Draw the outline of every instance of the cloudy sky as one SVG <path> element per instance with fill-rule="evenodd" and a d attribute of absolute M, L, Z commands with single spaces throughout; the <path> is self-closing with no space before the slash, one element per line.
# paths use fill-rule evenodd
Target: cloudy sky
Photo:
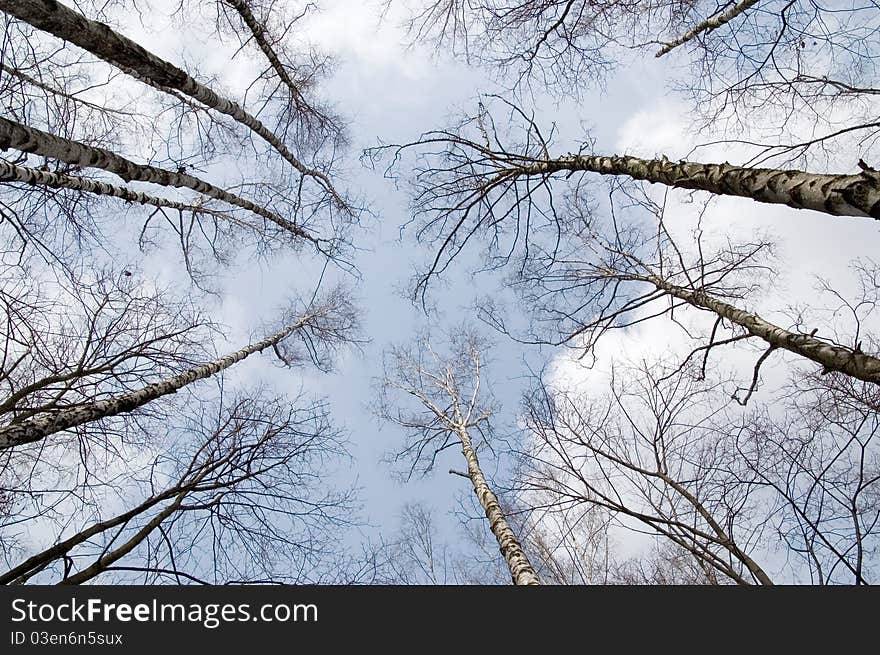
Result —
<path fill-rule="evenodd" d="M 467 491 L 465 481 L 445 473 L 459 453 L 449 450 L 433 476 L 403 485 L 393 480 L 381 457 L 401 444 L 401 433 L 391 426 L 380 427 L 368 409 L 381 368 L 382 351 L 390 344 L 408 341 L 415 329 L 427 323 L 448 328 L 470 314 L 475 298 L 493 291 L 494 279 L 469 274 L 476 260 L 463 258 L 431 293 L 437 312 L 427 317 L 403 295 L 414 267 L 424 266 L 430 251 L 415 248 L 411 235 L 399 231 L 408 218 L 406 194 L 381 174 L 359 165 L 358 152 L 377 143 L 409 142 L 424 131 L 448 126 L 461 110 L 473 110 L 479 93 L 506 92 L 506 81 L 493 79 L 490 73 L 424 47 L 408 47 L 397 2 L 381 21 L 379 3 L 323 0 L 320 12 L 305 23 L 304 38 L 336 56 L 338 66 L 322 93 L 350 123 L 351 146 L 344 169 L 343 185 L 363 196 L 376 218 L 367 220 L 355 243 L 362 249 L 355 261 L 361 276 L 355 285 L 365 312 L 364 333 L 370 340 L 360 353 L 348 354 L 330 377 L 309 376 L 307 382 L 329 395 L 337 418 L 350 431 L 358 483 L 362 486 L 365 518 L 380 532 L 393 533 L 403 501 L 421 500 L 434 509 L 448 538 L 455 540 L 455 496 Z M 686 57 L 683 50 L 679 59 L 636 56 L 609 77 L 603 87 L 579 93 L 533 91 L 521 101 L 534 110 L 541 125 L 556 124 L 558 152 L 575 151 L 587 132 L 596 142 L 596 151 L 684 159 L 696 145 L 713 139 L 694 131 L 687 101 L 670 90 L 670 81 L 684 70 Z M 756 308 L 785 324 L 785 309 L 808 302 L 814 295 L 816 276 L 826 277 L 844 291 L 854 288 L 846 269 L 859 244 L 875 236 L 878 228 L 873 220 L 837 220 L 815 213 L 752 203 L 744 199 L 724 198 L 715 200 L 704 217 L 705 233 L 746 238 L 758 229 L 777 241 L 780 274 Z M 587 370 L 568 350 L 530 350 L 498 336 L 493 350 L 491 376 L 495 393 L 512 423 L 524 385 L 524 361 L 536 369 L 548 363 L 554 382 L 588 386 L 600 383 L 615 355 L 636 360 L 684 346 L 681 334 L 673 325 L 655 321 L 604 336 L 594 368 Z M 317 264 L 307 271 L 295 257 L 279 257 L 263 265 L 244 264 L 225 278 L 221 319 L 232 327 L 229 343 L 239 343 L 253 332 L 255 320 L 270 314 L 294 286 L 307 289 L 317 278 Z M 155 15 L 142 22 L 155 49 L 173 59 L 198 60 L 201 69 L 219 75 L 228 88 L 239 89 L 251 79 L 252 71 L 231 66 L 222 52 L 205 50 L 199 41 L 179 38 L 179 31 L 161 29 L 161 18 Z M 264 359 L 250 360 L 231 375 L 249 379 L 273 379 L 280 385 L 299 386 L 301 374 L 280 371 Z M 670 192 L 668 201 L 671 229 L 690 230 L 698 207 L 687 193 Z M 747 159 L 748 150 L 721 145 L 698 150 L 703 161 L 734 161 Z M 752 361 L 747 354 L 726 364 L 741 365 L 746 376 Z M 784 377 L 784 366 L 765 375 Z M 853 162 L 839 161 L 841 170 L 853 169 Z"/>
<path fill-rule="evenodd" d="M 414 245 L 411 234 L 399 232 L 409 217 L 405 190 L 359 162 L 360 151 L 381 142 L 406 142 L 431 129 L 448 126 L 460 110 L 473 110 L 479 93 L 505 92 L 504 82 L 477 68 L 424 48 L 407 48 L 401 13 L 393 8 L 380 22 L 380 3 L 322 0 L 320 12 L 304 22 L 301 38 L 331 52 L 339 63 L 321 93 L 349 123 L 350 147 L 336 180 L 364 199 L 372 212 L 355 236 L 357 279 L 335 270 L 327 275 L 354 283 L 364 314 L 364 335 L 370 340 L 357 352 L 347 353 L 330 376 L 281 370 L 267 357 L 251 358 L 228 374 L 231 381 L 269 380 L 281 390 L 307 389 L 329 396 L 337 422 L 349 431 L 354 464 L 339 477 L 356 481 L 362 490 L 365 535 L 394 535 L 403 502 L 420 500 L 434 509 L 447 539 L 456 540 L 456 497 L 468 491 L 466 481 L 445 472 L 457 464 L 458 451 L 450 449 L 431 477 L 401 485 L 381 458 L 402 443 L 402 434 L 392 426 L 380 426 L 369 410 L 384 351 L 390 344 L 405 342 L 424 324 L 446 328 L 459 325 L 479 296 L 492 293 L 497 279 L 470 274 L 476 260 L 466 255 L 431 293 L 437 311 L 427 316 L 404 295 L 413 268 L 425 265 L 430 252 Z M 552 97 L 537 91 L 523 99 L 543 125 L 556 124 L 558 152 L 575 151 L 588 130 L 599 152 L 682 158 L 708 137 L 694 132 L 686 101 L 668 89 L 670 81 L 680 70 L 682 59 L 638 57 L 612 74 L 603 87 L 578 94 L 555 91 Z M 877 222 L 841 219 L 731 198 L 715 200 L 703 219 L 706 233 L 747 236 L 758 230 L 771 234 L 779 244 L 780 275 L 772 281 L 772 290 L 755 307 L 767 318 L 785 323 L 785 308 L 807 302 L 814 296 L 815 276 L 825 276 L 845 291 L 853 287 L 845 268 L 860 244 L 876 236 Z M 492 353 L 491 382 L 507 423 L 514 424 L 518 401 L 525 385 L 526 362 L 537 370 L 546 364 L 555 383 L 589 386 L 600 383 L 615 355 L 637 359 L 684 346 L 679 331 L 656 321 L 606 335 L 600 344 L 596 366 L 588 371 L 566 350 L 526 348 L 497 335 Z M 264 261 L 241 260 L 221 274 L 219 299 L 213 304 L 219 320 L 228 326 L 228 345 L 233 349 L 248 341 L 293 292 L 311 290 L 322 273 L 318 260 L 281 254 Z M 212 46 L 200 29 L 177 29 L 176 19 L 160 11 L 163 3 L 153 2 L 156 11 L 119 17 L 124 32 L 172 61 L 198 62 L 201 73 L 215 76 L 238 98 L 255 74 L 246 58 L 229 59 L 229 50 Z M 698 205 L 687 194 L 672 192 L 668 200 L 672 229 L 689 230 Z M 170 281 L 180 277 L 179 266 L 160 253 L 150 256 L 143 265 L 146 274 Z M 748 152 L 719 146 L 699 150 L 703 161 L 736 161 Z M 838 161 L 842 170 L 853 170 L 854 162 Z M 491 473 L 492 460 L 483 462 Z"/>

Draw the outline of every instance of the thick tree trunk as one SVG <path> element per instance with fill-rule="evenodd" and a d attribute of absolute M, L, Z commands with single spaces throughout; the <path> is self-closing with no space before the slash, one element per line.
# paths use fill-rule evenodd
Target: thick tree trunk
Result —
<path fill-rule="evenodd" d="M 633 276 L 627 279 L 639 279 L 650 283 L 666 293 L 697 307 L 709 310 L 743 328 L 750 334 L 763 340 L 771 346 L 784 349 L 811 360 L 821 365 L 825 371 L 838 371 L 863 381 L 880 384 L 880 359 L 855 350 L 830 344 L 809 335 L 795 333 L 768 322 L 756 314 L 745 311 L 701 292 L 674 285 L 657 276 Z"/>
<path fill-rule="evenodd" d="M 674 162 L 664 159 L 651 160 L 627 156 L 580 156 L 570 155 L 553 160 L 540 161 L 512 169 L 505 175 L 544 175 L 557 172 L 583 171 L 607 175 L 620 175 L 679 188 L 702 190 L 721 195 L 746 197 L 759 202 L 787 205 L 799 209 L 810 209 L 834 215 L 880 218 L 880 172 L 867 169 L 856 175 L 836 174 L 815 174 L 797 170 L 784 170 L 740 167 L 727 164 L 708 164 L 692 162 Z"/>
<path fill-rule="evenodd" d="M 74 44 L 140 80 L 162 91 L 173 89 L 190 97 L 206 106 L 231 117 L 257 134 L 267 142 L 287 161 L 302 174 L 315 178 L 331 195 L 338 204 L 345 205 L 324 173 L 306 167 L 294 156 L 283 142 L 255 117 L 248 113 L 236 103 L 221 96 L 169 62 L 165 61 L 129 39 L 115 32 L 106 25 L 89 19 L 55 0 L 0 0 L 0 9 L 13 16 L 57 37 Z"/>
<path fill-rule="evenodd" d="M 462 445 L 462 451 L 468 466 L 468 477 L 472 482 L 475 494 L 490 524 L 490 528 L 498 543 L 502 554 L 508 565 L 514 585 L 539 585 L 538 578 L 519 541 L 506 519 L 496 496 L 483 476 L 477 456 L 468 433 L 463 426 L 456 431 Z"/>
<path fill-rule="evenodd" d="M 197 380 L 208 378 L 255 353 L 276 345 L 295 331 L 302 328 L 313 316 L 305 315 L 272 336 L 212 362 L 188 370 L 165 380 L 148 385 L 140 389 L 84 405 L 63 409 L 48 415 L 34 417 L 0 427 L 0 449 L 10 448 L 40 440 L 55 433 L 86 423 L 129 412 L 163 396 L 174 393 Z"/>
<path fill-rule="evenodd" d="M 725 12 L 718 14 L 703 21 L 686 33 L 670 42 L 667 43 L 656 53 L 655 57 L 660 57 L 666 54 L 675 48 L 693 39 L 703 32 L 710 32 L 727 23 L 746 11 L 756 4 L 760 0 L 745 0 L 735 5 Z"/>
<path fill-rule="evenodd" d="M 208 215 L 227 220 L 231 217 L 221 212 L 194 205 L 190 205 L 134 191 L 130 189 L 102 182 L 56 172 L 52 172 L 16 165 L 0 159 L 0 182 L 19 182 L 33 186 L 40 186 L 86 192 L 99 195 L 116 197 L 126 201 L 184 212 Z"/>
<path fill-rule="evenodd" d="M 317 239 L 298 226 L 263 207 L 186 173 L 169 171 L 145 164 L 137 164 L 108 150 L 65 139 L 0 117 L 0 151 L 10 148 L 84 167 L 99 168 L 115 174 L 127 182 L 133 180 L 180 188 L 188 188 L 208 196 L 245 209 L 278 225 L 295 236 L 317 244 Z"/>

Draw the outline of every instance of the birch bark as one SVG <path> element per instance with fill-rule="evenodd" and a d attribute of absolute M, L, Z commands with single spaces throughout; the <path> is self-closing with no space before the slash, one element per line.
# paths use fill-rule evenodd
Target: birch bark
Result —
<path fill-rule="evenodd" d="M 880 220 L 880 172 L 867 168 L 856 174 L 817 174 L 796 170 L 737 167 L 729 164 L 710 164 L 684 161 L 674 162 L 664 159 L 645 159 L 628 156 L 581 156 L 569 155 L 556 159 L 536 162 L 509 169 L 498 176 L 545 175 L 560 172 L 582 171 L 608 175 L 620 175 L 673 187 L 707 191 L 719 195 L 747 197 L 758 202 L 787 205 L 799 209 L 809 209 L 834 215 L 871 217 Z"/>
<path fill-rule="evenodd" d="M 139 80 L 164 92 L 172 89 L 188 96 L 208 107 L 229 116 L 258 135 L 268 143 L 287 161 L 302 174 L 316 179 L 341 207 L 346 205 L 324 173 L 307 167 L 296 158 L 282 141 L 258 119 L 247 112 L 238 104 L 221 96 L 208 87 L 198 82 L 183 70 L 155 55 L 133 41 L 115 32 L 106 25 L 89 19 L 55 0 L 0 0 L 0 10 L 87 51 Z"/>
<path fill-rule="evenodd" d="M 0 150 L 6 150 L 10 147 L 23 152 L 31 153 L 84 167 L 99 168 L 115 174 L 127 182 L 133 180 L 180 188 L 186 188 L 247 210 L 274 223 L 295 236 L 317 244 L 319 240 L 300 227 L 263 207 L 186 173 L 169 171 L 145 164 L 138 164 L 106 149 L 90 146 L 50 134 L 0 117 Z"/>
<path fill-rule="evenodd" d="M 508 566 L 515 585 L 539 585 L 538 578 L 519 541 L 507 520 L 496 496 L 488 484 L 482 472 L 476 452 L 472 444 L 468 431 L 463 426 L 459 426 L 456 431 L 462 446 L 462 451 L 468 466 L 468 477 L 471 481 L 477 498 L 489 522 L 490 528 L 498 543 L 502 554 Z"/>
<path fill-rule="evenodd" d="M 863 381 L 880 384 L 880 359 L 855 350 L 827 343 L 811 335 L 795 333 L 768 322 L 758 315 L 738 308 L 702 292 L 674 285 L 657 276 L 625 276 L 626 279 L 642 280 L 651 283 L 658 289 L 693 306 L 709 310 L 743 328 L 750 334 L 763 340 L 771 346 L 784 349 L 820 364 L 824 370 L 841 372 Z"/>
<path fill-rule="evenodd" d="M 384 398 L 378 409 L 380 417 L 399 425 L 409 432 L 411 441 L 400 456 L 414 456 L 413 471 L 423 459 L 426 472 L 433 467 L 437 453 L 458 442 L 467 465 L 467 472 L 448 471 L 470 480 L 477 499 L 487 519 L 515 585 L 539 585 L 538 577 L 496 496 L 484 476 L 469 432 L 471 428 L 479 430 L 484 422 L 488 422 L 492 414 L 491 410 L 481 407 L 481 360 L 479 339 L 474 335 L 468 335 L 461 341 L 454 342 L 453 352 L 445 358 L 436 354 L 427 335 L 415 343 L 417 350 L 395 348 L 391 355 L 395 363 L 392 374 L 388 368 L 383 383 L 386 391 L 394 389 L 417 401 L 420 408 L 412 412 Z M 433 370 L 427 367 L 422 357 L 432 356 L 437 368 Z M 461 386 L 466 378 L 471 388 Z"/>
<path fill-rule="evenodd" d="M 162 381 L 148 385 L 143 388 L 84 405 L 62 409 L 49 415 L 32 417 L 0 428 L 0 450 L 41 440 L 55 433 L 86 423 L 131 411 L 163 396 L 174 393 L 197 380 L 208 378 L 255 353 L 276 345 L 291 334 L 306 325 L 315 315 L 306 314 L 273 335 L 212 362 L 191 369 Z"/>
<path fill-rule="evenodd" d="M 266 57 L 275 73 L 288 90 L 295 106 L 302 111 L 306 109 L 306 104 L 298 85 L 290 76 L 268 39 L 265 28 L 254 15 L 246 0 L 222 0 L 237 12 L 251 32 L 258 46 Z"/>
<path fill-rule="evenodd" d="M 760 0 L 745 0 L 736 4 L 727 11 L 709 18 L 700 23 L 691 30 L 679 37 L 667 43 L 656 53 L 655 57 L 661 57 L 677 47 L 693 39 L 703 32 L 710 32 L 724 25 L 749 9 L 756 4 Z"/>
<path fill-rule="evenodd" d="M 16 165 L 0 159 L 0 182 L 18 182 L 30 185 L 87 192 L 97 195 L 111 196 L 130 202 L 182 211 L 208 215 L 226 220 L 233 218 L 219 211 L 195 205 L 191 205 L 134 191 L 127 188 L 98 181 L 56 172 L 52 172 Z"/>

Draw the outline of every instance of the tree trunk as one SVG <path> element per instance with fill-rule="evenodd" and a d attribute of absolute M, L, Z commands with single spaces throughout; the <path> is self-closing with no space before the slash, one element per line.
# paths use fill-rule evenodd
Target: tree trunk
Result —
<path fill-rule="evenodd" d="M 136 507 L 108 520 L 96 523 L 47 549 L 31 557 L 0 576 L 0 585 L 21 584 L 52 562 L 67 554 L 70 550 L 94 536 L 118 526 L 124 526 L 137 516 L 163 501 L 188 492 L 188 488 L 183 490 L 175 488 L 152 497 L 148 499 Z"/>
<path fill-rule="evenodd" d="M 84 405 L 62 409 L 46 416 L 38 416 L 0 427 L 0 449 L 10 448 L 40 440 L 55 433 L 83 424 L 131 411 L 163 396 L 173 393 L 198 380 L 207 378 L 225 369 L 255 353 L 277 344 L 295 331 L 303 327 L 314 316 L 306 314 L 276 334 L 212 362 L 188 370 L 165 380 L 148 385 L 140 389 Z"/>
<path fill-rule="evenodd" d="M 674 285 L 659 277 L 652 276 L 621 276 L 627 279 L 643 280 L 652 284 L 669 295 L 684 301 L 696 307 L 709 310 L 743 328 L 750 334 L 763 340 L 772 346 L 784 349 L 811 360 L 821 365 L 825 371 L 837 371 L 866 382 L 880 384 L 880 359 L 855 350 L 827 343 L 810 335 L 795 333 L 768 322 L 756 314 L 745 311 L 701 292 Z"/>
<path fill-rule="evenodd" d="M 137 164 L 108 150 L 66 139 L 0 117 L 0 151 L 10 148 L 84 167 L 98 168 L 114 173 L 127 182 L 133 180 L 180 188 L 187 188 L 211 197 L 245 209 L 278 225 L 295 236 L 317 244 L 318 240 L 298 226 L 263 207 L 186 173 L 169 171 L 145 164 Z"/>
<path fill-rule="evenodd" d="M 109 552 L 104 551 L 95 562 L 86 568 L 62 580 L 59 584 L 68 585 L 79 585 L 97 576 L 133 550 L 168 518 L 173 514 L 178 511 L 187 494 L 186 490 L 179 493 L 175 500 L 154 517 L 134 535 L 118 548 Z"/>
<path fill-rule="evenodd" d="M 458 427 L 457 433 L 462 445 L 462 452 L 467 463 L 469 480 L 473 483 L 474 492 L 490 524 L 490 528 L 498 543 L 502 554 L 510 570 L 514 585 L 539 585 L 537 576 L 513 530 L 508 523 L 496 496 L 489 486 L 482 473 L 477 456 L 468 433 L 464 427 Z"/>
<path fill-rule="evenodd" d="M 98 195 L 111 196 L 130 202 L 187 212 L 209 215 L 218 218 L 229 220 L 231 217 L 221 212 L 206 208 L 182 203 L 146 194 L 103 182 L 55 172 L 45 171 L 28 167 L 18 166 L 0 159 L 0 182 L 19 182 L 34 186 L 44 186 L 52 188 L 88 192 Z"/>
<path fill-rule="evenodd" d="M 155 55 L 131 40 L 115 32 L 106 25 L 89 19 L 55 0 L 0 0 L 0 9 L 11 15 L 59 38 L 72 43 L 151 86 L 163 91 L 173 89 L 190 97 L 206 106 L 231 117 L 260 136 L 300 173 L 315 178 L 331 195 L 338 204 L 345 205 L 324 173 L 306 167 L 292 154 L 282 141 L 258 120 L 236 103 L 225 98 L 198 82 L 184 71 Z"/>
<path fill-rule="evenodd" d="M 656 53 L 655 57 L 661 57 L 677 47 L 695 38 L 700 34 L 704 32 L 710 32 L 727 23 L 746 11 L 756 4 L 760 0 L 745 0 L 733 6 L 727 11 L 705 20 L 683 35 L 666 44 Z"/>
<path fill-rule="evenodd" d="M 784 170 L 740 167 L 727 164 L 708 164 L 682 161 L 675 163 L 664 158 L 651 160 L 627 156 L 582 156 L 568 155 L 557 159 L 526 164 L 517 169 L 511 169 L 506 175 L 544 175 L 559 172 L 583 171 L 607 175 L 620 175 L 673 187 L 707 191 L 719 195 L 746 197 L 758 202 L 787 205 L 799 209 L 810 209 L 834 215 L 880 218 L 880 172 L 865 168 L 860 174 L 815 174 L 797 170 Z"/>
<path fill-rule="evenodd" d="M 249 3 L 245 0 L 222 0 L 228 5 L 232 7 L 240 16 L 252 34 L 257 44 L 270 63 L 273 70 L 288 90 L 294 105 L 301 111 L 309 111 L 307 105 L 298 86 L 291 77 L 272 46 L 268 41 L 265 28 L 254 15 L 250 8 Z"/>

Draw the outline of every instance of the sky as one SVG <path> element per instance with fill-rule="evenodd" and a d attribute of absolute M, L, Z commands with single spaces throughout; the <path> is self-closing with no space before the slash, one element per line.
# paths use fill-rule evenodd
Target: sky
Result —
<path fill-rule="evenodd" d="M 393 9 L 380 21 L 380 3 L 322 0 L 320 12 L 304 22 L 302 38 L 333 54 L 338 65 L 320 90 L 349 124 L 350 145 L 337 180 L 364 199 L 371 212 L 355 236 L 357 279 L 333 270 L 328 276 L 352 282 L 364 314 L 362 332 L 370 341 L 341 357 L 331 374 L 281 370 L 266 356 L 250 358 L 227 373 L 232 383 L 268 381 L 280 391 L 305 389 L 328 396 L 336 422 L 347 430 L 354 462 L 337 473 L 341 480 L 356 482 L 361 489 L 363 528 L 349 539 L 394 535 L 404 502 L 422 502 L 434 510 L 443 536 L 453 543 L 460 539 L 456 500 L 468 491 L 466 481 L 445 471 L 460 465 L 458 450 L 449 450 L 431 477 L 400 483 L 382 458 L 404 442 L 399 429 L 379 423 L 370 411 L 385 350 L 392 344 L 406 342 L 424 324 L 452 330 L 470 315 L 476 298 L 493 290 L 491 276 L 472 276 L 474 257 L 468 254 L 431 293 L 436 312 L 427 315 L 404 294 L 413 268 L 424 265 L 430 253 L 399 230 L 409 217 L 406 191 L 359 161 L 359 151 L 376 144 L 409 141 L 428 130 L 446 126 L 461 109 L 472 110 L 480 93 L 504 92 L 505 87 L 488 72 L 423 47 L 408 47 L 400 13 Z M 668 89 L 676 67 L 647 56 L 620 67 L 603 86 L 580 95 L 536 92 L 527 101 L 543 124 L 556 123 L 560 153 L 575 149 L 586 130 L 596 139 L 596 151 L 682 158 L 705 138 L 692 130 L 686 101 Z M 829 277 L 843 289 L 852 289 L 852 279 L 845 274 L 848 263 L 879 230 L 875 221 L 847 220 L 724 197 L 713 203 L 704 218 L 707 233 L 750 235 L 755 230 L 767 231 L 778 241 L 781 273 L 758 305 L 767 319 L 785 323 L 782 309 L 809 301 L 815 294 L 815 276 Z M 491 353 L 491 381 L 504 421 L 513 426 L 520 396 L 527 387 L 525 362 L 537 370 L 546 364 L 553 382 L 585 388 L 601 384 L 614 357 L 622 355 L 635 359 L 684 346 L 677 330 L 656 321 L 602 337 L 595 367 L 587 370 L 568 349 L 526 348 L 497 334 Z M 228 327 L 218 351 L 233 350 L 248 342 L 294 291 L 308 292 L 322 274 L 320 261 L 280 252 L 264 262 L 242 259 L 219 276 L 219 298 L 210 301 L 216 319 Z M 171 29 L 175 21 L 161 12 L 162 2 L 153 2 L 154 11 L 120 17 L 123 32 L 171 61 L 197 61 L 205 76 L 217 76 L 224 87 L 239 93 L 254 75 L 246 59 L 229 59 L 228 52 L 205 42 L 198 30 Z M 160 251 L 140 262 L 145 274 L 171 283 L 179 278 L 179 267 Z M 696 208 L 685 193 L 670 193 L 670 216 L 681 216 L 680 228 L 685 230 Z M 703 160 L 732 160 L 745 154 L 722 146 L 700 150 Z M 484 464 L 490 474 L 498 464 L 487 458 Z M 855 162 L 839 161 L 840 167 L 851 171 Z M 731 363 L 748 371 L 748 359 Z"/>
<path fill-rule="evenodd" d="M 341 65 L 327 87 L 328 97 L 337 98 L 342 109 L 351 108 L 353 149 L 373 145 L 378 137 L 384 142 L 404 142 L 427 130 L 447 125 L 458 108 L 473 109 L 476 94 L 505 91 L 487 72 L 438 55 L 426 48 L 406 49 L 405 36 L 392 15 L 377 29 L 373 7 L 342 1 L 324 3 L 324 11 L 316 22 L 314 38 L 340 57 Z M 363 298 L 367 312 L 365 332 L 375 340 L 362 356 L 345 362 L 345 382 L 333 382 L 333 397 L 354 435 L 368 515 L 385 529 L 393 523 L 401 497 L 422 499 L 442 516 L 453 507 L 452 496 L 463 491 L 463 480 L 446 474 L 446 461 L 428 481 L 402 487 L 389 481 L 385 467 L 369 465 L 401 440 L 398 431 L 390 427 L 377 431 L 363 410 L 384 344 L 407 339 L 411 327 L 427 320 L 407 300 L 390 293 L 409 272 L 401 266 L 388 266 L 410 251 L 412 240 L 398 241 L 398 226 L 408 217 L 405 196 L 369 170 L 354 174 L 379 205 L 377 231 L 366 239 L 370 249 L 357 263 L 363 272 Z M 671 159 L 685 158 L 697 144 L 710 140 L 692 130 L 687 101 L 670 90 L 671 78 L 680 72 L 674 62 L 643 57 L 617 69 L 603 88 L 576 95 L 536 93 L 529 101 L 543 125 L 554 122 L 559 132 L 557 144 L 560 153 L 575 149 L 587 130 L 596 141 L 596 151 L 652 156 L 664 154 Z M 853 256 L 868 254 L 861 245 L 877 237 L 876 221 L 835 219 L 817 213 L 755 203 L 740 198 L 719 198 L 707 210 L 703 223 L 707 234 L 747 237 L 756 231 L 767 232 L 776 243 L 780 272 L 756 308 L 768 319 L 786 325 L 786 308 L 809 303 L 814 298 L 817 277 L 827 278 L 844 293 L 854 290 L 854 280 L 846 270 Z M 616 356 L 636 360 L 684 347 L 682 336 L 669 322 L 655 321 L 605 335 L 600 342 L 596 366 L 586 370 L 574 350 L 525 348 L 497 336 L 491 372 L 495 392 L 510 420 L 515 415 L 520 395 L 528 383 L 524 378 L 524 359 L 536 370 L 547 363 L 551 382 L 588 388 L 601 384 Z M 436 290 L 441 322 L 453 323 L 460 307 L 466 312 L 479 291 L 490 292 L 492 281 L 468 276 L 467 264 L 458 262 L 446 287 Z M 671 192 L 669 198 L 670 225 L 689 231 L 697 207 L 685 192 Z M 748 151 L 721 145 L 700 149 L 699 156 L 706 161 L 746 160 Z M 755 350 L 730 354 L 723 364 L 738 368 L 749 380 Z M 758 390 L 757 401 L 785 379 L 786 366 L 767 367 L 765 388 Z M 855 164 L 844 156 L 831 169 L 852 170 Z M 454 539 L 456 518 L 446 515 L 446 532 Z M 453 461 L 459 454 L 455 450 L 447 455 Z"/>
<path fill-rule="evenodd" d="M 371 340 L 361 354 L 349 356 L 337 369 L 337 374 L 323 381 L 335 410 L 335 417 L 350 428 L 366 516 L 384 535 L 394 534 L 403 502 L 421 502 L 434 511 L 442 536 L 454 543 L 460 540 L 459 519 L 453 515 L 461 495 L 470 493 L 467 481 L 446 472 L 450 467 L 462 468 L 458 449 L 447 451 L 432 475 L 403 484 L 389 475 L 389 465 L 381 462 L 384 455 L 400 447 L 404 437 L 395 426 L 378 424 L 368 409 L 374 397 L 376 376 L 381 374 L 382 352 L 390 345 L 410 341 L 415 330 L 427 325 L 453 330 L 463 318 L 474 324 L 472 305 L 478 296 L 491 291 L 492 282 L 469 275 L 476 262 L 465 257 L 431 293 L 436 312 L 427 317 L 405 294 L 413 267 L 423 267 L 432 252 L 414 247 L 411 235 L 400 236 L 400 226 L 408 220 L 406 188 L 397 188 L 382 175 L 382 169 L 375 171 L 352 164 L 348 184 L 362 187 L 376 218 L 357 244 L 366 250 L 355 261 L 363 277 L 357 287 L 365 313 L 364 332 Z M 504 88 L 486 72 L 438 54 L 427 47 L 407 47 L 401 12 L 392 12 L 379 23 L 378 6 L 335 0 L 324 3 L 308 34 L 339 59 L 339 66 L 325 87 L 325 93 L 351 121 L 352 153 L 377 144 L 406 142 L 429 130 L 447 126 L 461 110 L 473 110 L 480 93 L 504 93 Z M 561 136 L 571 140 L 563 146 L 574 148 L 585 124 L 594 128 L 592 133 L 611 146 L 619 140 L 618 116 L 638 113 L 636 109 L 648 102 L 651 90 L 645 79 L 657 82 L 656 93 L 662 89 L 661 78 L 637 69 L 612 80 L 603 96 L 593 95 L 580 101 L 574 98 L 536 97 L 536 106 L 545 107 L 549 118 L 558 122 Z M 489 372 L 494 392 L 501 405 L 501 423 L 513 424 L 521 395 L 529 383 L 524 379 L 523 358 L 528 358 L 538 367 L 553 353 L 531 352 L 502 337 L 495 337 Z M 247 296 L 249 301 L 262 303 L 275 292 L 272 276 L 256 274 L 261 294 Z M 235 293 L 227 303 L 237 306 L 244 300 Z M 497 463 L 488 457 L 483 463 L 488 473 Z M 260 312 L 257 307 L 242 309 L 243 315 Z"/>
<path fill-rule="evenodd" d="M 334 73 L 321 87 L 322 94 L 349 123 L 350 148 L 338 181 L 364 199 L 374 217 L 365 219 L 365 229 L 354 239 L 360 251 L 353 260 L 360 274 L 355 286 L 364 312 L 363 333 L 370 340 L 357 352 L 348 353 L 329 376 L 278 369 L 268 357 L 249 359 L 228 373 L 229 380 L 248 382 L 271 380 L 280 389 L 298 390 L 305 374 L 308 388 L 328 395 L 335 420 L 349 431 L 355 466 L 349 473 L 360 487 L 365 525 L 361 532 L 371 539 L 395 536 L 403 503 L 420 502 L 432 509 L 442 538 L 454 543 L 462 538 L 456 511 L 460 497 L 470 493 L 466 480 L 446 473 L 451 466 L 461 468 L 458 449 L 449 450 L 429 477 L 401 483 L 382 459 L 402 445 L 404 436 L 396 427 L 378 422 L 369 408 L 376 396 L 376 377 L 381 375 L 383 353 L 390 345 L 405 343 L 422 327 L 453 329 L 463 320 L 474 323 L 472 306 L 478 296 L 491 292 L 491 282 L 470 274 L 477 260 L 464 257 L 430 296 L 436 311 L 429 316 L 411 302 L 406 289 L 412 272 L 429 260 L 430 250 L 415 247 L 410 234 L 401 235 L 400 228 L 409 218 L 407 191 L 358 161 L 360 151 L 377 144 L 410 141 L 425 131 L 447 126 L 462 111 L 472 111 L 481 93 L 506 93 L 505 86 L 487 72 L 424 47 L 409 47 L 399 4 L 381 18 L 381 3 L 326 0 L 304 26 L 305 38 L 338 60 Z M 676 109 L 667 102 L 652 106 L 663 90 L 662 68 L 649 60 L 610 79 L 604 91 L 579 98 L 536 94 L 530 101 L 558 125 L 560 149 L 576 149 L 585 129 L 610 149 L 638 143 L 639 122 L 665 121 Z M 228 326 L 230 347 L 253 336 L 255 322 L 272 314 L 290 292 L 291 283 L 308 290 L 318 278 L 320 263 L 305 271 L 299 258 L 280 256 L 259 266 L 247 261 L 224 277 L 219 319 Z M 130 36 L 148 38 L 153 51 L 174 61 L 197 61 L 204 74 L 217 74 L 228 89 L 243 88 L 252 78 L 252 71 L 229 64 L 222 52 L 205 50 L 197 39 L 178 39 L 176 30 L 161 30 L 162 18 L 152 13 L 145 27 L 133 24 Z M 524 357 L 538 369 L 555 354 L 526 349 L 500 336 L 492 346 L 490 375 L 495 396 L 501 404 L 499 423 L 513 425 L 520 398 L 528 385 L 523 366 Z M 482 463 L 489 473 L 500 464 L 487 457 Z M 669 142 L 680 136 L 667 128 L 661 131 Z M 177 275 L 162 261 L 155 265 L 169 275 Z"/>

